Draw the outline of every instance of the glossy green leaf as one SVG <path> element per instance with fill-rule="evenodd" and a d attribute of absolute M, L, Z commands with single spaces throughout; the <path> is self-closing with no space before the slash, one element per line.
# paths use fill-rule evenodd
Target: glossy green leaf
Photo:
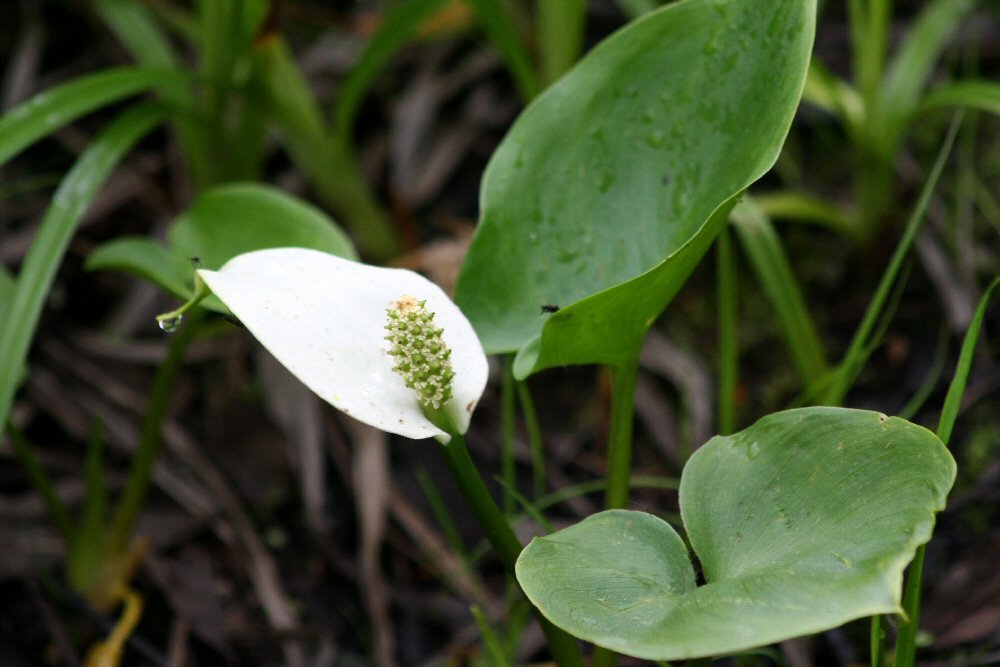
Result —
<path fill-rule="evenodd" d="M 619 363 L 633 358 L 647 329 L 684 282 L 720 230 L 732 198 L 772 166 L 795 111 L 804 82 L 813 33 L 815 8 L 813 0 L 782 0 L 766 4 L 724 0 L 686 0 L 647 15 L 605 40 L 525 111 L 495 153 L 485 175 L 481 195 L 482 219 L 458 284 L 456 299 L 470 318 L 489 352 L 521 351 L 514 371 L 519 377 L 555 364 Z M 543 303 L 562 306 L 556 314 L 539 314 Z"/>
<path fill-rule="evenodd" d="M 899 613 L 902 573 L 917 547 L 929 540 L 936 512 L 941 510 L 955 477 L 955 463 L 936 435 L 909 422 L 872 412 L 834 408 L 807 408 L 772 414 L 734 436 L 716 436 L 695 453 L 684 470 L 680 490 L 681 511 L 690 542 L 700 562 L 706 583 L 698 587 L 685 544 L 667 523 L 645 513 L 617 510 L 597 514 L 570 528 L 532 541 L 519 558 L 516 575 L 527 596 L 553 623 L 575 635 L 616 651 L 646 659 L 669 660 L 731 653 L 835 627 L 853 619 L 881 613 Z"/>
<path fill-rule="evenodd" d="M 178 72 L 168 70 L 122 67 L 80 77 L 37 95 L 13 108 L 0 119 L 0 165 L 28 146 L 82 116 L 101 107 L 152 88 L 175 82 L 189 81 L 189 77 Z"/>
<path fill-rule="evenodd" d="M 121 270 L 151 281 L 185 300 L 193 295 L 192 259 L 202 268 L 217 270 L 234 256 L 255 250 L 276 247 L 298 247 L 309 248 L 352 259 L 356 258 L 355 250 L 345 233 L 321 210 L 273 187 L 252 183 L 238 183 L 211 188 L 200 196 L 191 207 L 174 222 L 168 232 L 168 248 L 147 239 L 131 237 L 113 241 L 98 248 L 88 258 L 86 266 L 89 270 Z M 228 312 L 213 296 L 202 304 L 219 312 Z"/>
<path fill-rule="evenodd" d="M 93 250 L 86 260 L 85 267 L 89 270 L 115 270 L 133 274 L 158 285 L 180 298 L 187 299 L 192 295 L 191 261 L 184 262 L 178 261 L 168 249 L 159 243 L 149 238 L 137 236 L 127 236 L 105 243 Z"/>

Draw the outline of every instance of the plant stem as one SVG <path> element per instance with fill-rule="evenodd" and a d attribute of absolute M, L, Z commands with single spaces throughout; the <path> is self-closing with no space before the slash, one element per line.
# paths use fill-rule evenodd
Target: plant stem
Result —
<path fill-rule="evenodd" d="M 609 436 L 607 452 L 607 477 L 608 485 L 605 497 L 605 508 L 610 509 L 625 508 L 629 498 L 629 484 L 631 464 L 634 397 L 637 375 L 638 361 L 637 356 L 635 362 L 630 364 L 622 364 L 612 368 L 612 389 Z"/>
<path fill-rule="evenodd" d="M 623 508 L 627 505 L 630 492 L 630 479 L 634 409 L 634 397 L 638 366 L 638 359 L 636 355 L 634 363 L 618 365 L 612 368 L 612 389 L 609 436 L 607 455 L 607 487 L 605 497 L 605 507 L 609 509 Z M 592 667 L 615 667 L 618 663 L 618 656 L 612 651 L 596 646 L 592 658 Z"/>
<path fill-rule="evenodd" d="M 503 374 L 501 390 L 501 476 L 504 482 L 503 499 L 502 507 L 505 514 L 510 515 L 514 510 L 514 499 L 509 490 L 517 487 L 514 445 L 515 435 L 516 405 L 513 370 L 513 355 L 506 355 L 503 364 Z"/>
<path fill-rule="evenodd" d="M 509 574 L 514 577 L 516 561 L 523 547 L 488 490 L 470 456 L 463 436 L 451 428 L 451 441 L 439 448 L 452 475 L 462 495 L 490 543 L 500 558 Z M 535 613 L 547 638 L 550 649 L 557 664 L 561 667 L 582 667 L 582 660 L 576 640 L 568 634 L 552 625 L 536 608 Z"/>
<path fill-rule="evenodd" d="M 547 85 L 556 81 L 574 64 L 579 57 L 582 46 L 586 20 L 587 3 L 581 0 L 564 0 L 557 2 L 543 0 L 536 3 L 536 9 L 540 54 L 540 67 L 542 81 Z"/>
<path fill-rule="evenodd" d="M 534 500 L 546 492 L 546 475 L 544 455 L 544 444 L 538 416 L 531 393 L 526 381 L 517 381 L 516 387 L 531 452 L 533 479 L 532 492 Z"/>
<path fill-rule="evenodd" d="M 903 609 L 906 615 L 906 621 L 900 625 L 897 641 L 893 667 L 911 667 L 915 664 L 916 638 L 919 627 L 922 585 L 922 574 L 926 549 L 926 545 L 920 545 L 917 550 L 914 558 L 908 570 L 903 599 Z"/>
<path fill-rule="evenodd" d="M 131 466 L 128 478 L 115 513 L 108 542 L 108 553 L 115 554 L 124 550 L 131 535 L 135 522 L 149 489 L 154 465 L 158 457 L 162 442 L 161 432 L 167 409 L 171 386 L 182 365 L 184 352 L 196 334 L 205 311 L 196 308 L 170 342 L 166 357 L 156 372 L 140 434 L 139 441 Z"/>
<path fill-rule="evenodd" d="M 720 234 L 717 241 L 717 288 L 719 347 L 718 428 L 720 434 L 731 434 L 735 427 L 735 395 L 737 380 L 738 362 L 737 300 L 736 269 L 730 233 L 727 227 Z"/>
<path fill-rule="evenodd" d="M 870 639 L 871 667 L 885 667 L 885 631 L 883 627 L 883 615 L 872 616 Z"/>

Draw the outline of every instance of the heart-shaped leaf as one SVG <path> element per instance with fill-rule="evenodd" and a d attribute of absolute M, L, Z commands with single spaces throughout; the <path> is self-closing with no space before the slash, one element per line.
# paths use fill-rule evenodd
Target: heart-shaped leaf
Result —
<path fill-rule="evenodd" d="M 153 282 L 184 300 L 194 295 L 192 259 L 197 266 L 213 270 L 221 268 L 229 259 L 246 252 L 277 247 L 300 247 L 318 250 L 350 259 L 357 259 L 353 245 L 337 224 L 321 210 L 276 188 L 256 183 L 239 183 L 219 186 L 206 191 L 168 229 L 168 248 L 145 237 L 124 237 L 100 246 L 88 258 L 86 266 L 89 270 L 114 269 L 128 272 Z M 227 312 L 217 298 L 209 296 L 201 304 L 219 312 Z"/>
<path fill-rule="evenodd" d="M 604 41 L 524 112 L 492 158 L 483 181 L 481 221 L 457 287 L 456 300 L 473 323 L 488 352 L 522 351 L 516 370 L 518 376 L 556 364 L 617 363 L 634 358 L 649 325 L 673 297 L 719 231 L 732 199 L 771 167 L 784 140 L 803 87 L 814 30 L 814 0 L 776 0 L 764 3 L 735 0 L 685 0 L 643 17 Z M 551 316 L 539 313 L 543 303 L 563 306 Z"/>
<path fill-rule="evenodd" d="M 668 660 L 724 654 L 828 629 L 868 615 L 900 612 L 901 573 L 919 545 L 929 541 L 936 511 L 941 510 L 955 477 L 955 463 L 938 437 L 906 421 L 872 412 L 834 408 L 807 408 L 772 414 L 736 435 L 715 437 L 695 453 L 684 470 L 680 488 L 681 511 L 692 548 L 700 561 L 706 584 L 697 586 L 685 544 L 668 524 L 646 513 L 618 510 L 597 514 L 574 526 L 531 542 L 517 562 L 517 578 L 528 597 L 554 624 L 579 637 L 625 654 L 649 659 Z"/>

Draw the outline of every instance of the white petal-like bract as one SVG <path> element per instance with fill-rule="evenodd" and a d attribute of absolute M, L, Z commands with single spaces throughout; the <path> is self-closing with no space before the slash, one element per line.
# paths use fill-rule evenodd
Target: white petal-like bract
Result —
<path fill-rule="evenodd" d="M 405 294 L 426 301 L 426 308 L 435 314 L 434 323 L 443 329 L 443 339 L 452 351 L 453 396 L 445 406 L 461 433 L 467 430 L 471 414 L 485 387 L 488 372 L 485 353 L 469 321 L 438 286 L 413 271 L 370 266 L 314 250 L 298 248 L 276 248 L 242 254 L 228 261 L 219 271 L 202 270 L 198 272 L 210 289 L 275 357 L 317 395 L 354 418 L 385 431 L 416 439 L 434 437 L 446 442 L 450 437 L 425 417 L 412 390 L 406 387 L 402 378 L 394 372 L 386 336 L 387 308 Z"/>

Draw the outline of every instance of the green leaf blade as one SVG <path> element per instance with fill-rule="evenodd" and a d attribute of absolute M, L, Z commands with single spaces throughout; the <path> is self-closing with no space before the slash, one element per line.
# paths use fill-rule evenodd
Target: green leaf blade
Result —
<path fill-rule="evenodd" d="M 149 89 L 176 81 L 180 82 L 188 80 L 187 76 L 175 71 L 121 67 L 83 76 L 37 95 L 14 108 L 0 119 L 0 164 L 4 163 L 33 143 L 84 115 L 106 105 Z"/>
<path fill-rule="evenodd" d="M 823 407 L 774 413 L 734 436 L 713 438 L 692 457 L 683 473 L 680 489 L 681 511 L 690 541 L 700 560 L 706 583 L 695 588 L 663 585 L 667 573 L 679 581 L 694 577 L 686 550 L 668 525 L 646 514 L 622 511 L 605 512 L 528 545 L 518 562 L 518 579 L 529 598 L 557 625 L 586 640 L 641 659 L 669 660 L 727 654 L 827 629 L 876 613 L 899 613 L 902 572 L 919 545 L 926 542 L 955 477 L 955 463 L 940 440 L 924 428 L 873 412 Z M 631 528 L 641 522 L 643 532 Z"/>
<path fill-rule="evenodd" d="M 194 294 L 192 262 L 203 268 L 217 270 L 236 255 L 266 248 L 285 247 L 310 248 L 353 260 L 357 259 L 357 252 L 344 231 L 322 210 L 279 189 L 266 185 L 248 182 L 222 185 L 207 190 L 169 227 L 167 248 L 149 239 L 130 237 L 115 240 L 97 248 L 87 260 L 87 270 L 120 270 L 153 282 L 182 299 L 190 299 Z M 213 295 L 201 302 L 206 308 L 223 313 L 229 312 Z"/>
<path fill-rule="evenodd" d="M 13 295 L 7 306 L 4 319 L 0 321 L 0 423 L 6 422 L 25 360 L 47 296 L 65 252 L 81 218 L 113 169 L 137 141 L 165 119 L 164 109 L 151 105 L 139 105 L 122 114 L 101 133 L 80 156 L 55 193 L 17 278 Z"/>
<path fill-rule="evenodd" d="M 482 219 L 458 284 L 456 300 L 474 323 L 488 353 L 522 350 L 547 329 L 574 313 L 561 311 L 550 318 L 539 316 L 540 304 L 568 306 L 620 286 L 658 267 L 682 283 L 697 261 L 664 268 L 663 260 L 689 245 L 703 254 L 710 243 L 693 243 L 697 234 L 719 232 L 705 222 L 735 195 L 770 168 L 783 141 L 802 90 L 812 38 L 815 7 L 813 2 L 785 0 L 766 7 L 753 3 L 688 0 L 650 14 L 608 38 L 526 110 L 490 161 L 481 192 Z M 566 363 L 607 362 L 603 350 L 634 346 L 672 295 L 646 301 L 643 308 L 619 309 L 621 294 L 615 294 L 615 307 L 590 309 L 576 321 L 619 332 L 610 339 L 595 341 L 597 352 L 574 354 Z M 539 343 L 537 371 L 581 330 L 572 326 L 559 335 L 545 336 Z M 639 282 L 632 296 L 649 286 Z"/>

